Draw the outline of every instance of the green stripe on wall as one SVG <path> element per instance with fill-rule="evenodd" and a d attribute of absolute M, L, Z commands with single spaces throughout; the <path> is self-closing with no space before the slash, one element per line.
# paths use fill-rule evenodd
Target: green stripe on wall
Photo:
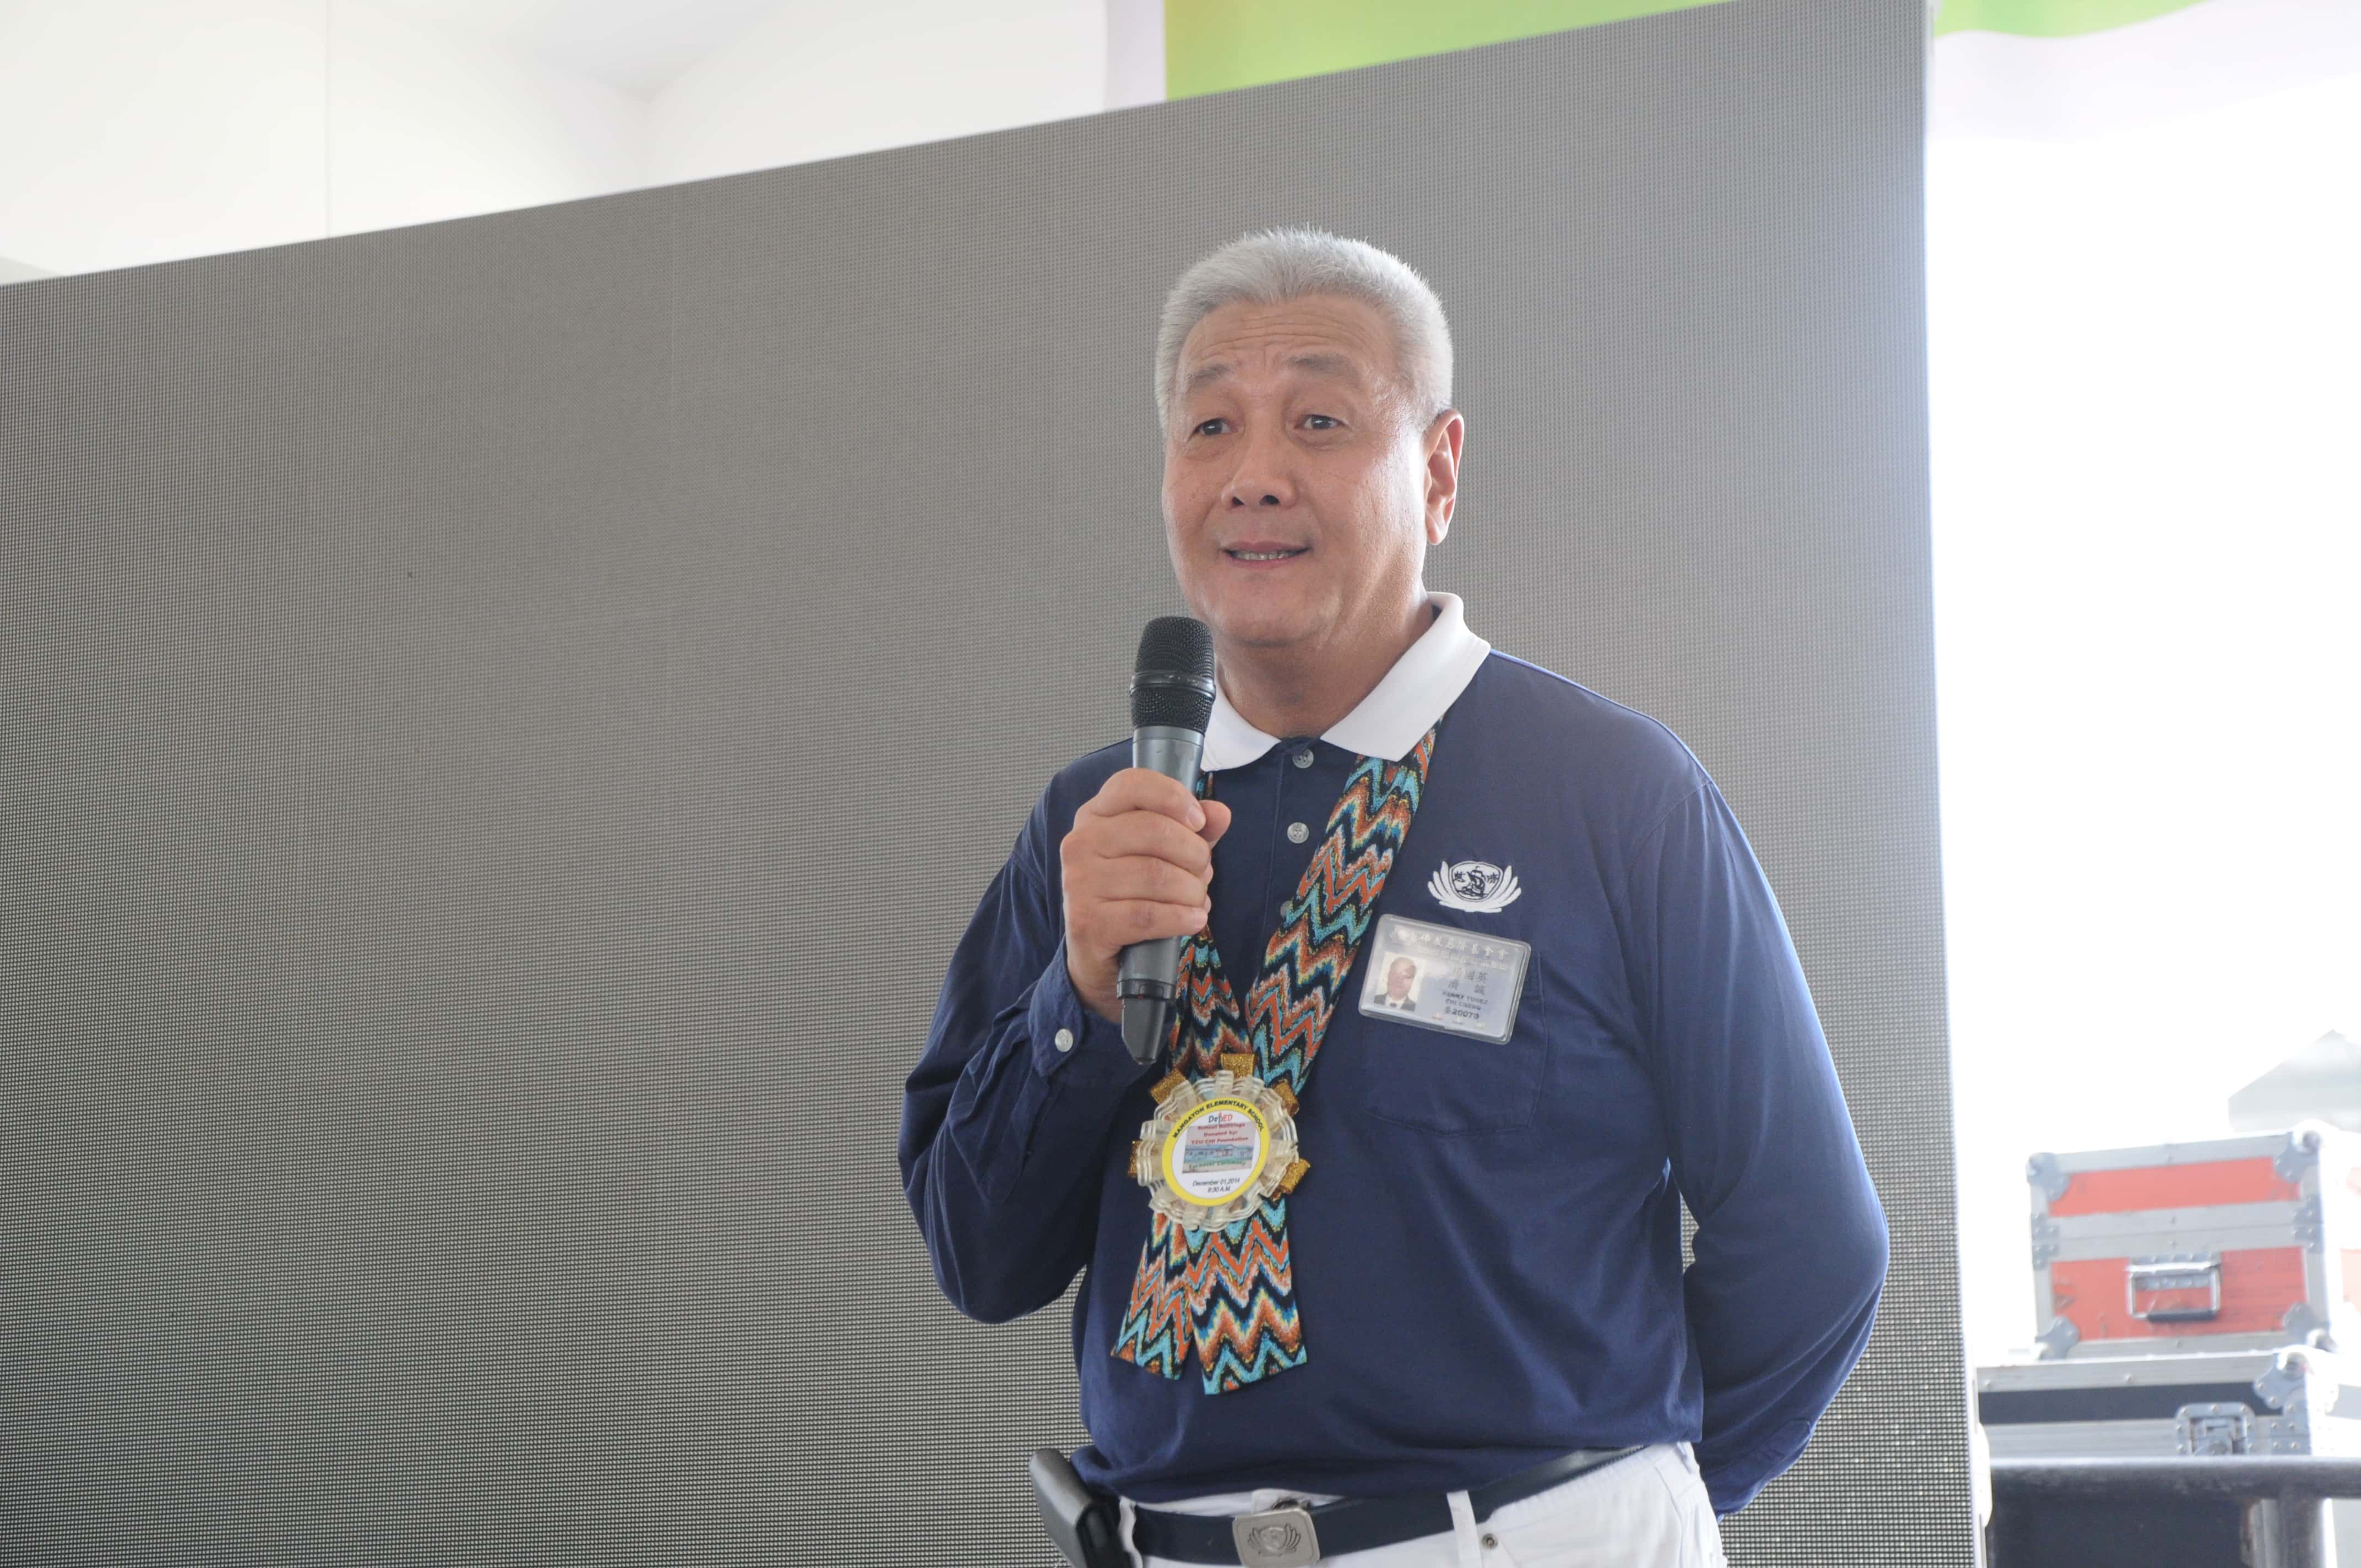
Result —
<path fill-rule="evenodd" d="M 2080 36 L 2144 21 L 2184 8 L 2202 0 L 1943 0 L 1934 30 L 1938 36 L 1969 30 L 1982 30 L 2045 38 Z"/>
<path fill-rule="evenodd" d="M 1638 16 L 1688 9 L 1715 0 L 1165 0 L 1167 93 L 1176 99 L 1430 55 Z"/>
<path fill-rule="evenodd" d="M 1176 99 L 1373 65 L 1717 3 L 1713 0 L 1165 0 L 1167 95 Z M 2043 38 L 2079 36 L 2141 22 L 2188 7 L 2202 0 L 1942 0 L 1935 28 L 1938 35 L 1980 29 Z"/>

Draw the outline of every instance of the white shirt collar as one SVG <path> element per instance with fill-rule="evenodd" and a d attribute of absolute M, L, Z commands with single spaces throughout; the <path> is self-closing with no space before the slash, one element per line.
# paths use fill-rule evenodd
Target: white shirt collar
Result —
<path fill-rule="evenodd" d="M 1437 611 L 1432 625 L 1401 656 L 1361 702 L 1320 738 L 1354 754 L 1398 761 L 1406 755 L 1459 697 L 1490 652 L 1491 645 L 1466 626 L 1463 600 L 1449 593 L 1432 593 L 1428 601 Z M 1253 763 L 1279 742 L 1239 716 L 1218 685 L 1201 763 L 1210 773 Z"/>

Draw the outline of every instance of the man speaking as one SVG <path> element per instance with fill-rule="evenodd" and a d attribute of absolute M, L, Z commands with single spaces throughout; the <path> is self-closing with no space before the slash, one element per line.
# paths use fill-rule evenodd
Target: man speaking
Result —
<path fill-rule="evenodd" d="M 1678 739 L 1645 717 L 1490 647 L 1422 573 L 1452 522 L 1466 425 L 1451 404 L 1452 347 L 1439 301 L 1411 268 L 1364 243 L 1291 230 L 1246 236 L 1192 266 L 1166 302 L 1156 355 L 1167 543 L 1183 597 L 1213 631 L 1220 687 L 1205 738 L 1203 798 L 1107 747 L 1054 777 L 959 945 L 906 1101 L 899 1161 L 942 1288 L 963 1313 L 997 1323 L 1053 1303 L 1084 1272 L 1072 1332 L 1091 1443 L 1071 1463 L 1086 1487 L 1113 1497 L 1132 1562 L 1464 1568 L 1708 1564 L 1722 1561 L 1715 1524 L 1794 1461 L 1866 1341 L 1886 1263 L 1886 1233 L 1799 966 L 1773 897 L 1723 797 Z M 1122 1042 L 1115 962 L 1127 943 L 1186 938 L 1170 1055 L 1143 1069 Z M 1693 1266 L 1681 1268 L 1681 1200 L 1697 1220 Z"/>

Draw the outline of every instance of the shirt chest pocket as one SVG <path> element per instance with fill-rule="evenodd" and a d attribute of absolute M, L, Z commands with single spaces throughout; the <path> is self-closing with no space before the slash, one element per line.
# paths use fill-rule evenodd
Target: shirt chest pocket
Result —
<path fill-rule="evenodd" d="M 1390 1124 L 1438 1135 L 1508 1133 L 1532 1124 L 1548 1088 L 1546 979 L 1535 965 L 1524 976 L 1513 1028 L 1507 1039 L 1495 1041 L 1398 1021 L 1352 1004 L 1336 1024 L 1345 1031 L 1333 1087 L 1340 1091 L 1340 1109 Z"/>

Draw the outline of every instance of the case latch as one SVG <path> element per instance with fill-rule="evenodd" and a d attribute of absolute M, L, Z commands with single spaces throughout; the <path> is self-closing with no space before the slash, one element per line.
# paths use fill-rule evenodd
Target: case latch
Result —
<path fill-rule="evenodd" d="M 2213 1456 L 2242 1455 L 2253 1452 L 2254 1426 L 2252 1411 L 2245 1404 L 2192 1404 L 2180 1407 L 2174 1415 L 2178 1431 L 2178 1452 L 2184 1456 Z"/>

